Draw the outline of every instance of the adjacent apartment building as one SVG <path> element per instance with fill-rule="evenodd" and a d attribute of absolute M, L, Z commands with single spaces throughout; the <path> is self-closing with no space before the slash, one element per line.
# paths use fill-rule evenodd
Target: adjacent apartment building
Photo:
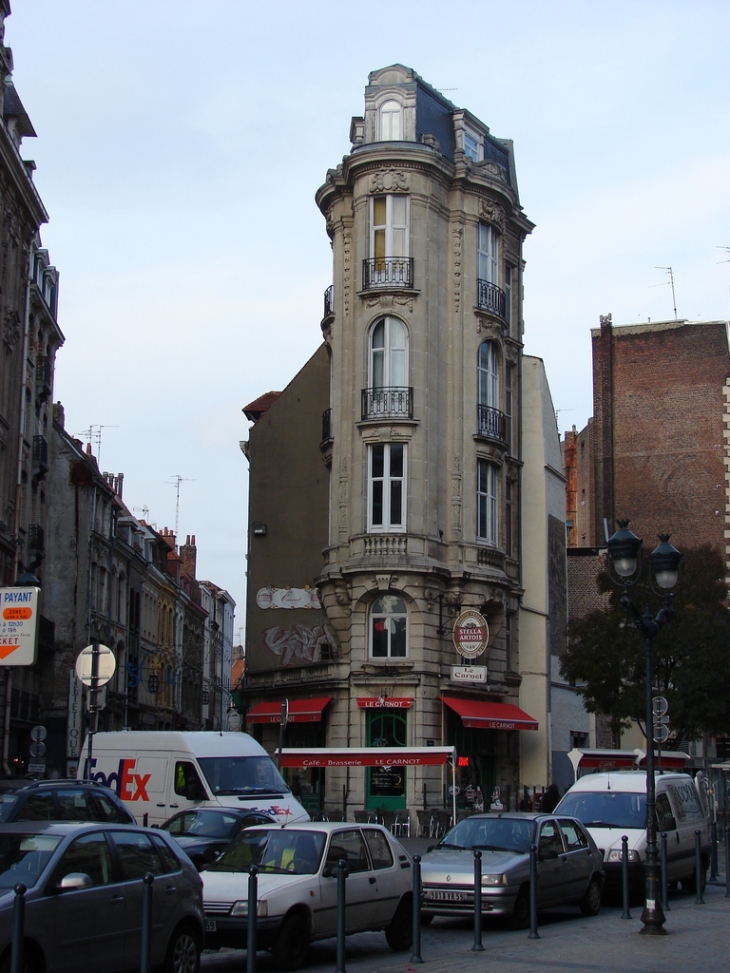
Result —
<path fill-rule="evenodd" d="M 522 245 L 533 226 L 520 206 L 512 142 L 495 136 L 477 116 L 458 108 L 410 69 L 397 64 L 370 74 L 363 115 L 350 123 L 351 150 L 315 194 L 333 251 L 333 284 L 324 292 L 323 344 L 282 393 L 266 393 L 243 409 L 253 425 L 244 448 L 250 467 L 246 674 L 236 696 L 246 708 L 246 725 L 272 752 L 279 742 L 281 702 L 289 701 L 284 747 L 403 747 L 404 762 L 391 767 L 299 768 L 304 801 L 398 810 L 452 801 L 447 771 L 409 759 L 408 749 L 455 745 L 458 755 L 457 794 L 460 805 L 516 794 L 523 784 L 548 784 L 548 750 L 528 781 L 521 776 L 520 755 L 544 728 L 522 698 L 520 607 L 524 589 L 522 534 Z M 486 649 L 472 653 L 458 636 L 470 627 L 485 635 Z M 542 689 L 550 688 L 542 631 Z"/>

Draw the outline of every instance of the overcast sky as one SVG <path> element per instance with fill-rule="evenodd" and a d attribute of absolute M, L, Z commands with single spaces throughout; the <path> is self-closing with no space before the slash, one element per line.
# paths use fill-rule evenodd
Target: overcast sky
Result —
<path fill-rule="evenodd" d="M 331 281 L 331 250 L 313 194 L 349 149 L 350 116 L 361 115 L 368 72 L 400 61 L 486 123 L 495 136 L 514 140 L 521 206 L 537 227 L 525 244 L 525 352 L 544 358 L 561 431 L 584 425 L 592 410 L 590 330 L 608 312 L 616 325 L 674 317 L 667 267 L 673 267 L 678 317 L 726 320 L 730 309 L 730 178 L 729 77 L 730 5 L 724 0 L 513 1 L 360 3 L 218 0 L 13 0 L 4 42 L 13 48 L 15 85 L 39 137 L 25 140 L 21 154 L 38 162 L 35 181 L 51 218 L 41 237 L 61 275 L 59 321 L 67 340 L 57 359 L 55 398 L 65 405 L 67 430 L 74 434 L 102 425 L 101 468 L 125 475 L 124 501 L 159 527 L 175 527 L 175 476 L 180 476 L 179 536 L 197 535 L 199 575 L 227 589 L 238 602 L 236 632 L 244 625 L 247 465 L 238 446 L 249 434 L 241 408 L 266 390 L 283 388 L 321 342 L 322 293 Z"/>

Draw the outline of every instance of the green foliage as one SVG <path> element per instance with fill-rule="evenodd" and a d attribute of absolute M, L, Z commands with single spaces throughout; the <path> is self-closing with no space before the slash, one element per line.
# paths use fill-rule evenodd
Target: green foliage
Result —
<path fill-rule="evenodd" d="M 677 746 L 682 739 L 696 739 L 707 733 L 726 734 L 730 729 L 730 613 L 726 605 L 727 592 L 722 558 L 708 546 L 684 552 L 680 587 L 672 600 L 673 613 L 669 622 L 665 623 L 654 640 L 652 658 L 655 688 L 668 699 L 671 736 L 666 746 Z M 562 676 L 578 685 L 588 712 L 607 714 L 616 730 L 636 718 L 643 730 L 645 721 L 645 637 L 636 627 L 632 616 L 620 607 L 620 593 L 604 571 L 598 581 L 600 590 L 610 594 L 607 610 L 598 611 L 572 623 L 569 629 L 568 649 L 561 662 Z M 643 615 L 647 607 L 655 618 L 661 606 L 661 599 L 650 590 L 646 564 L 644 575 L 629 591 L 632 601 Z"/>

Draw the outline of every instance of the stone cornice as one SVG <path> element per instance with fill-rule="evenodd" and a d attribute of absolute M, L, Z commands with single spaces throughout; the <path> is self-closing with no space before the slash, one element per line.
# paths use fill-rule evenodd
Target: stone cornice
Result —
<path fill-rule="evenodd" d="M 28 173 L 27 169 L 5 127 L 0 122 L 0 163 L 3 167 L 6 175 L 15 191 L 17 199 L 23 206 L 25 210 L 25 215 L 32 227 L 28 227 L 32 237 L 41 224 L 48 222 L 48 215 L 37 191 Z"/>

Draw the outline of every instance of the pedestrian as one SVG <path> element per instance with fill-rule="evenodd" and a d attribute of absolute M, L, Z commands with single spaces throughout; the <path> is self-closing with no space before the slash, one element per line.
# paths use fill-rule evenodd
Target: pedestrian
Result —
<path fill-rule="evenodd" d="M 554 811 L 560 800 L 560 793 L 556 783 L 551 783 L 543 796 L 540 807 L 541 812 L 546 813 L 550 813 Z"/>

